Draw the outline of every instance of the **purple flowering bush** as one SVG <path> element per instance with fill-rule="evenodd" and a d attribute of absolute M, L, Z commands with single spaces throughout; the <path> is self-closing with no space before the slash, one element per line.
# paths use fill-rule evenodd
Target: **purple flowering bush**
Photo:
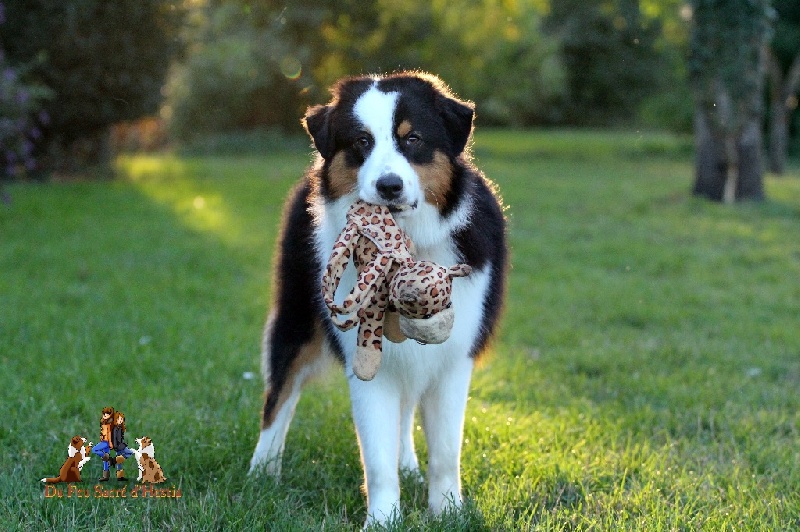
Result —
<path fill-rule="evenodd" d="M 6 60 L 2 50 L 0 50 L 0 176 L 15 177 L 35 169 L 34 149 L 42 134 L 40 127 L 48 124 L 49 118 L 42 108 L 43 102 L 52 96 L 52 92 L 44 86 L 27 83 L 22 79 L 25 69 L 14 69 Z"/>

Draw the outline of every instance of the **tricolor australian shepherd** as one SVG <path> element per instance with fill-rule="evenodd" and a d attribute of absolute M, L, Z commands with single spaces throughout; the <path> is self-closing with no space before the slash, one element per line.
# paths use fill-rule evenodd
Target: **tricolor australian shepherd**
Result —
<path fill-rule="evenodd" d="M 507 258 L 505 224 L 501 204 L 492 185 L 470 161 L 468 147 L 473 127 L 473 105 L 456 99 L 437 77 L 418 73 L 401 73 L 380 77 L 347 78 L 334 86 L 330 104 L 310 108 L 303 121 L 319 155 L 287 201 L 275 266 L 273 307 L 265 328 L 262 363 L 267 389 L 260 436 L 251 463 L 251 472 L 263 469 L 278 476 L 285 437 L 304 383 L 333 356 L 344 364 L 365 475 L 368 504 L 367 523 L 388 521 L 400 508 L 399 468 L 419 473 L 413 442 L 414 411 L 419 404 L 428 450 L 429 505 L 434 514 L 461 501 L 459 461 L 465 408 L 474 360 L 482 352 L 495 327 L 502 306 Z M 333 326 L 321 295 L 321 279 L 334 242 L 345 225 L 348 207 L 359 198 L 371 203 L 388 205 L 416 246 L 416 257 L 448 266 L 467 262 L 473 269 L 471 276 L 453 280 L 454 327 L 450 338 L 440 345 L 383 342 L 383 363 L 373 381 L 361 381 L 352 374 L 352 360 L 356 345 L 356 328 L 343 333 Z M 337 300 L 349 293 L 355 281 L 355 268 L 348 268 L 337 293 Z"/>

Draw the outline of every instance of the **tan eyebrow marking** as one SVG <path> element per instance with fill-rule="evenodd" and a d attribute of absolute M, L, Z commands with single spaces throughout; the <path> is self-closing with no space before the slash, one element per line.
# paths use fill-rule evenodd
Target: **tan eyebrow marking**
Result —
<path fill-rule="evenodd" d="M 408 120 L 404 120 L 397 126 L 397 133 L 398 137 L 404 137 L 411 132 L 412 128 L 411 124 Z"/>

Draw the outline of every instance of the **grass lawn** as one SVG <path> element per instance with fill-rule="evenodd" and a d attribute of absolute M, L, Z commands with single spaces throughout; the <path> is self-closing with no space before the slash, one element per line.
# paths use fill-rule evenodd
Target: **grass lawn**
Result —
<path fill-rule="evenodd" d="M 437 520 L 427 516 L 425 487 L 409 479 L 403 483 L 404 522 L 397 530 L 604 530 L 621 529 L 786 530 L 800 528 L 800 168 L 795 163 L 787 176 L 766 178 L 768 202 L 727 206 L 708 203 L 690 197 L 692 162 L 689 141 L 664 135 L 558 131 L 527 133 L 483 130 L 474 143 L 477 162 L 500 187 L 507 205 L 513 261 L 504 324 L 492 349 L 474 376 L 466 419 L 462 465 L 466 508 Z M 118 180 L 10 185 L 11 203 L 0 208 L 0 529 L 184 529 L 353 530 L 365 519 L 362 477 L 344 378 L 337 372 L 306 390 L 289 433 L 281 484 L 244 475 L 256 441 L 263 388 L 259 375 L 259 340 L 269 298 L 270 264 L 283 197 L 309 160 L 309 150 L 286 147 L 259 156 L 221 157 L 157 155 L 120 158 Z M 101 465 L 96 457 L 83 468 L 85 496 L 46 497 L 39 478 L 58 474 L 70 438 L 77 433 L 97 442 L 100 410 L 108 404 L 127 414 L 127 442 L 146 434 L 152 438 L 169 487 L 181 490 L 181 497 L 131 498 L 132 481 L 124 498 L 98 497 L 94 489 Z M 425 444 L 420 431 L 417 446 L 425 469 Z M 125 469 L 132 480 L 137 472 L 132 459 Z"/>

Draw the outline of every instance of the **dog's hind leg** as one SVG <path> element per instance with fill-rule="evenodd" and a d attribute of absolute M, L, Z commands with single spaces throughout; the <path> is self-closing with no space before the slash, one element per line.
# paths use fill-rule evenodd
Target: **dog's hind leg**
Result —
<path fill-rule="evenodd" d="M 300 337 L 292 333 L 272 315 L 265 328 L 262 357 L 262 367 L 267 387 L 261 422 L 261 432 L 250 465 L 250 473 L 254 473 L 262 469 L 274 476 L 279 476 L 281 468 L 281 456 L 283 452 L 286 435 L 304 384 L 326 364 L 325 356 L 323 352 L 323 335 L 319 326 L 313 327 L 309 337 Z"/>
<path fill-rule="evenodd" d="M 273 280 L 273 310 L 265 328 L 262 353 L 262 366 L 266 387 L 265 400 L 261 417 L 261 433 L 249 467 L 251 472 L 263 469 L 274 475 L 280 474 L 280 458 L 283 451 L 285 437 L 304 383 L 315 373 L 327 364 L 325 332 L 321 323 L 323 306 L 320 281 L 322 274 L 314 246 L 313 223 L 310 212 L 311 183 L 305 180 L 290 196 L 285 208 L 282 232 L 277 252 Z"/>

